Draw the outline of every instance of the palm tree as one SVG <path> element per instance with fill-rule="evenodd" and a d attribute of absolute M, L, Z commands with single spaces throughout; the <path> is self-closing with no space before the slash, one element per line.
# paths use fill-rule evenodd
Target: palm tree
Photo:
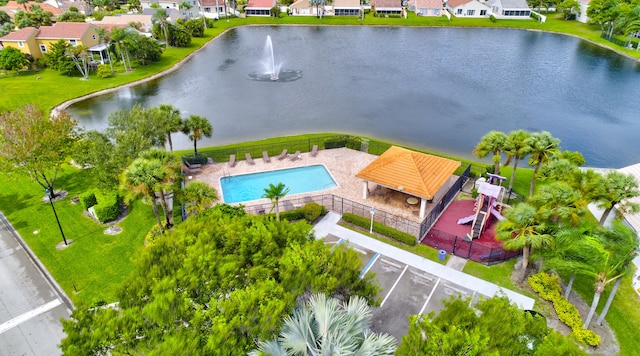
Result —
<path fill-rule="evenodd" d="M 272 203 L 272 207 L 271 212 L 275 209 L 276 215 L 276 220 L 279 221 L 279 208 L 278 206 L 279 200 L 289 193 L 290 189 L 286 188 L 285 184 L 281 183 L 276 184 L 278 185 L 269 184 L 269 187 L 264 189 L 265 193 L 261 197 L 270 199 Z"/>
<path fill-rule="evenodd" d="M 626 175 L 617 171 L 611 171 L 606 175 L 604 183 L 604 192 L 598 199 L 599 207 L 605 209 L 600 220 L 600 225 L 603 226 L 610 213 L 617 204 L 619 211 L 630 212 L 637 212 L 639 208 L 638 204 L 630 201 L 629 199 L 640 196 L 640 191 L 636 180 L 633 175 Z"/>
<path fill-rule="evenodd" d="M 153 211 L 160 229 L 164 230 L 159 214 L 157 204 L 155 197 L 155 192 L 157 187 L 166 175 L 166 171 L 160 161 L 156 160 L 150 160 L 139 158 L 132 162 L 130 166 L 123 172 L 123 186 L 135 196 L 142 195 L 148 197 L 151 201 Z"/>
<path fill-rule="evenodd" d="M 496 227 L 496 238 L 503 242 L 503 247 L 508 250 L 516 250 L 523 249 L 521 281 L 525 278 L 532 250 L 547 246 L 552 240 L 552 236 L 547 233 L 545 224 L 538 221 L 536 208 L 526 203 L 520 203 L 514 207 L 505 211 L 504 215 L 506 219 L 499 222 Z"/>
<path fill-rule="evenodd" d="M 504 150 L 507 137 L 505 133 L 497 131 L 491 131 L 482 137 L 478 145 L 474 148 L 473 153 L 479 158 L 483 158 L 489 154 L 489 153 L 493 153 L 494 173 L 496 175 L 500 173 L 500 164 L 502 151 Z"/>
<path fill-rule="evenodd" d="M 173 151 L 172 140 L 171 133 L 176 133 L 181 131 L 183 127 L 183 121 L 181 117 L 180 111 L 169 104 L 160 104 L 157 109 L 157 114 L 160 115 L 159 121 L 163 126 L 166 132 L 167 138 L 168 144 L 169 142 L 170 151 Z"/>
<path fill-rule="evenodd" d="M 126 49 L 126 45 L 125 41 L 127 34 L 125 29 L 121 28 L 114 27 L 111 32 L 111 36 L 113 41 L 115 42 L 116 48 L 119 53 L 120 54 L 125 71 L 127 72 L 131 70 L 130 66 L 128 66 L 128 62 L 127 58 L 128 56 L 128 52 Z"/>
<path fill-rule="evenodd" d="M 536 194 L 529 199 L 529 203 L 536 208 L 539 218 L 546 220 L 555 225 L 564 223 L 574 226 L 578 224 L 581 218 L 587 210 L 587 202 L 579 191 L 571 187 L 568 183 L 560 181 L 556 181 L 540 187 Z"/>
<path fill-rule="evenodd" d="M 166 198 L 174 189 L 174 185 L 179 178 L 180 163 L 177 157 L 162 149 L 156 148 L 152 148 L 146 151 L 141 152 L 139 157 L 146 160 L 154 160 L 160 162 L 164 170 L 165 174 L 158 183 L 156 187 L 156 192 L 158 193 L 163 210 L 165 214 L 166 224 L 167 228 L 173 226 L 173 207 L 168 204 Z"/>
<path fill-rule="evenodd" d="M 340 304 L 336 298 L 326 298 L 324 294 L 318 294 L 311 297 L 308 303 L 296 309 L 293 314 L 285 319 L 283 328 L 277 341 L 260 342 L 257 349 L 248 354 L 253 356 L 262 355 L 307 355 L 311 356 L 332 355 L 373 355 L 380 356 L 393 355 L 397 346 L 397 340 L 388 334 L 375 334 L 369 329 L 372 317 L 372 311 L 365 299 L 357 296 L 350 298 L 349 302 Z"/>
<path fill-rule="evenodd" d="M 181 200 L 185 205 L 187 214 L 199 214 L 211 206 L 214 202 L 218 200 L 218 197 L 215 189 L 207 184 L 206 183 L 197 181 L 190 183 L 182 190 Z"/>
<path fill-rule="evenodd" d="M 167 26 L 168 22 L 167 20 L 168 16 L 166 10 L 161 8 L 158 8 L 152 17 L 153 22 L 158 23 L 162 30 L 164 35 L 166 49 L 167 48 L 169 47 L 168 42 Z"/>
<path fill-rule="evenodd" d="M 201 116 L 197 115 L 191 115 L 188 119 L 183 122 L 183 133 L 187 134 L 194 144 L 194 156 L 197 156 L 197 141 L 204 137 L 211 137 L 213 130 L 211 123 L 205 118 Z"/>
<path fill-rule="evenodd" d="M 507 159 L 504 165 L 508 166 L 512 159 L 514 162 L 514 166 L 508 189 L 509 194 L 512 190 L 519 161 L 525 157 L 530 151 L 529 140 L 530 134 L 522 130 L 517 130 L 509 133 L 505 142 L 504 150 L 507 155 Z"/>
<path fill-rule="evenodd" d="M 536 176 L 541 166 L 550 161 L 552 157 L 560 153 L 560 140 L 553 137 L 547 130 L 542 132 L 532 134 L 529 139 L 530 155 L 528 162 L 529 166 L 534 166 L 534 173 L 531 180 L 529 196 L 533 196 Z"/>

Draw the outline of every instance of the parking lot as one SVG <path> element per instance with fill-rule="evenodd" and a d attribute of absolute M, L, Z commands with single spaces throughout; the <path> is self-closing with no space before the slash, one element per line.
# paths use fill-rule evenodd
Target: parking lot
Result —
<path fill-rule="evenodd" d="M 375 278 L 381 289 L 379 296 L 381 305 L 375 309 L 372 328 L 377 332 L 386 332 L 400 340 L 406 334 L 409 327 L 408 319 L 409 315 L 424 314 L 442 309 L 446 300 L 453 296 L 469 297 L 475 300 L 481 296 L 489 297 L 500 293 L 505 295 L 523 309 L 532 309 L 534 301 L 530 298 L 505 289 L 437 263 L 433 262 L 334 224 L 340 218 L 333 215 L 325 225 L 319 223 L 316 227 L 316 237 L 323 237 L 328 244 L 347 244 L 361 255 L 362 275 L 375 273 Z"/>

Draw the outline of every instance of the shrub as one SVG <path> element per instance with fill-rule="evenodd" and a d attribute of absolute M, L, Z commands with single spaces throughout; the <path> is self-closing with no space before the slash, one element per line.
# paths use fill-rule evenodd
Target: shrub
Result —
<path fill-rule="evenodd" d="M 93 206 L 97 204 L 97 202 L 94 190 L 89 190 L 79 195 L 80 203 L 84 210 L 86 210 Z"/>
<path fill-rule="evenodd" d="M 324 146 L 326 149 L 335 148 L 347 147 L 356 150 L 360 150 L 361 146 L 360 138 L 347 135 L 342 136 L 337 136 L 325 139 Z"/>
<path fill-rule="evenodd" d="M 281 219 L 285 219 L 289 221 L 293 221 L 305 219 L 305 212 L 301 209 L 296 209 L 292 210 L 283 212 L 280 213 L 280 217 Z"/>
<path fill-rule="evenodd" d="M 322 206 L 314 202 L 310 202 L 303 207 L 302 210 L 304 214 L 305 219 L 310 223 L 317 219 L 321 214 L 322 212 Z"/>
<path fill-rule="evenodd" d="M 183 162 L 187 162 L 190 164 L 207 164 L 208 162 L 208 156 L 204 154 L 198 152 L 197 156 L 183 156 L 182 158 Z"/>
<path fill-rule="evenodd" d="M 102 64 L 99 64 L 96 71 L 96 75 L 101 78 L 108 78 L 112 76 L 113 75 L 113 71 L 112 73 L 110 66 Z"/>
<path fill-rule="evenodd" d="M 413 247 L 416 243 L 416 239 L 413 235 L 406 233 L 400 231 L 380 223 L 374 221 L 373 226 L 373 231 L 394 239 L 398 241 L 406 244 Z M 370 219 L 361 217 L 353 214 L 345 213 L 342 217 L 343 220 L 347 222 L 364 228 L 369 229 L 371 224 Z"/>
<path fill-rule="evenodd" d="M 497 20 L 497 19 L 494 15 L 490 15 L 490 21 L 495 23 Z"/>
<path fill-rule="evenodd" d="M 96 192 L 97 205 L 93 208 L 97 219 L 102 223 L 116 219 L 119 213 L 120 208 L 120 204 L 119 197 L 117 192 L 107 192 L 109 193 Z"/>
<path fill-rule="evenodd" d="M 148 247 L 155 245 L 159 237 L 163 236 L 163 229 L 161 229 L 159 225 L 155 224 L 153 226 L 146 235 L 145 238 L 145 245 Z"/>

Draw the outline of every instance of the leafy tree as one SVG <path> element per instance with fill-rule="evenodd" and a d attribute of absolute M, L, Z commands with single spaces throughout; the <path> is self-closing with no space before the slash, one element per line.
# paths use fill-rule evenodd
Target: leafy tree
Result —
<path fill-rule="evenodd" d="M 138 13 L 142 11 L 143 10 L 142 7 L 140 0 L 127 0 L 127 5 L 128 3 L 129 7 L 130 10 Z"/>
<path fill-rule="evenodd" d="M 89 69 L 88 65 L 89 63 L 90 56 L 85 46 L 72 46 L 67 49 L 66 55 L 71 58 L 77 69 L 83 77 L 84 81 L 88 79 Z"/>
<path fill-rule="evenodd" d="M 0 166 L 4 172 L 26 175 L 45 189 L 49 191 L 49 195 L 51 199 L 55 198 L 55 183 L 57 175 L 61 167 L 66 161 L 78 137 L 75 127 L 76 123 L 67 112 L 62 112 L 51 118 L 46 115 L 34 105 L 27 105 L 13 111 L 5 111 L 0 114 Z"/>
<path fill-rule="evenodd" d="M 569 224 L 575 226 L 580 222 L 580 218 L 586 213 L 588 202 L 579 191 L 571 187 L 568 183 L 561 181 L 556 181 L 540 187 L 536 194 L 530 198 L 528 202 L 537 209 L 537 213 L 539 218 L 547 221 L 554 225 L 561 224 Z"/>
<path fill-rule="evenodd" d="M 534 173 L 531 180 L 529 196 L 532 196 L 534 192 L 535 180 L 541 166 L 551 160 L 553 156 L 560 153 L 560 140 L 552 136 L 549 132 L 544 131 L 539 133 L 534 133 L 530 136 L 528 145 L 530 148 L 530 154 L 528 164 L 534 167 Z"/>
<path fill-rule="evenodd" d="M 387 334 L 375 334 L 369 329 L 372 317 L 372 311 L 365 299 L 356 296 L 343 303 L 334 298 L 328 298 L 323 294 L 316 294 L 310 298 L 308 302 L 298 307 L 293 314 L 285 319 L 283 328 L 278 339 L 259 343 L 258 348 L 248 354 L 253 356 L 264 355 L 317 355 L 342 354 L 394 355 L 397 343 L 393 337 Z"/>
<path fill-rule="evenodd" d="M 191 34 L 185 27 L 179 24 L 173 25 L 175 24 L 169 24 L 167 25 L 169 40 L 169 44 L 173 47 L 186 47 L 190 44 L 192 39 Z"/>
<path fill-rule="evenodd" d="M 53 21 L 53 15 L 50 11 L 45 11 L 37 4 L 35 4 L 30 6 L 28 11 L 18 11 L 14 16 L 14 21 L 20 29 L 28 26 L 32 26 L 38 28 L 41 26 L 48 26 L 52 25 Z"/>
<path fill-rule="evenodd" d="M 76 163 L 85 167 L 96 180 L 99 188 L 104 191 L 108 191 L 116 189 L 119 183 L 119 176 L 123 167 L 124 167 L 116 152 L 117 150 L 113 142 L 103 133 L 96 131 L 89 131 L 84 133 L 78 142 L 73 153 L 73 158 Z"/>
<path fill-rule="evenodd" d="M 188 184 L 181 192 L 180 201 L 185 204 L 185 207 L 187 214 L 194 215 L 200 214 L 213 205 L 218 199 L 216 189 L 203 182 L 197 181 Z"/>
<path fill-rule="evenodd" d="M 76 11 L 67 11 L 57 17 L 57 22 L 85 22 L 86 16 L 83 14 L 77 11 L 77 8 Z"/>
<path fill-rule="evenodd" d="M 132 36 L 130 39 L 132 44 L 130 49 L 130 53 L 133 57 L 138 59 L 140 65 L 145 65 L 151 62 L 155 62 L 160 60 L 163 49 L 161 45 L 154 39 L 141 35 L 137 36 Z"/>
<path fill-rule="evenodd" d="M 593 23 L 599 24 L 601 26 L 602 32 L 607 32 L 607 38 L 610 39 L 613 35 L 617 20 L 620 14 L 620 6 L 623 2 L 619 0 L 592 0 L 587 9 L 587 15 Z"/>
<path fill-rule="evenodd" d="M 191 35 L 193 37 L 203 37 L 204 33 L 205 26 L 203 22 L 202 22 L 197 19 L 191 19 L 184 22 L 184 26 Z"/>
<path fill-rule="evenodd" d="M 599 207 L 605 209 L 600 220 L 600 225 L 603 226 L 613 208 L 617 206 L 619 211 L 628 212 L 637 212 L 639 208 L 638 204 L 634 203 L 630 199 L 640 196 L 640 191 L 636 180 L 633 175 L 626 175 L 617 171 L 612 171 L 607 174 L 604 180 L 603 194 L 598 199 Z"/>
<path fill-rule="evenodd" d="M 68 75 L 72 74 L 75 67 L 75 65 L 73 61 L 67 54 L 71 46 L 69 43 L 62 39 L 50 45 L 48 51 L 44 54 L 45 62 L 48 67 Z"/>
<path fill-rule="evenodd" d="M 169 40 L 167 26 L 168 28 L 168 15 L 165 9 L 158 8 L 154 14 L 153 13 L 152 19 L 153 23 L 158 25 L 162 31 L 163 35 L 164 35 L 165 45 L 167 47 L 169 47 Z"/>
<path fill-rule="evenodd" d="M 564 1 L 558 4 L 557 7 L 558 10 L 563 12 L 564 16 L 564 19 L 567 20 L 571 19 L 572 15 L 575 14 L 580 17 L 580 8 L 579 4 L 577 0 L 564 0 Z"/>
<path fill-rule="evenodd" d="M 174 133 L 181 132 L 183 126 L 183 122 L 181 116 L 180 111 L 169 104 L 160 104 L 156 110 L 157 118 L 159 125 L 163 127 L 166 133 L 166 138 L 169 144 L 170 151 L 173 151 L 172 138 L 171 134 Z"/>
<path fill-rule="evenodd" d="M 13 23 L 9 22 L 4 22 L 6 23 L 0 24 L 0 37 L 6 36 L 8 34 L 12 31 L 14 27 Z"/>
<path fill-rule="evenodd" d="M 122 182 L 124 189 L 130 192 L 132 197 L 143 196 L 149 199 L 151 203 L 154 215 L 156 218 L 157 223 L 161 230 L 165 230 L 160 218 L 156 197 L 156 191 L 163 180 L 168 174 L 165 168 L 159 160 L 139 158 L 133 161 L 131 165 L 124 171 Z"/>
<path fill-rule="evenodd" d="M 210 138 L 213 132 L 213 128 L 210 122 L 205 118 L 201 116 L 197 115 L 190 115 L 190 117 L 183 122 L 183 133 L 189 136 L 189 139 L 193 140 L 194 146 L 194 156 L 197 156 L 197 141 L 204 137 L 208 137 Z"/>
<path fill-rule="evenodd" d="M 501 155 L 504 150 L 507 136 L 503 132 L 495 131 L 491 131 L 481 138 L 480 142 L 478 144 L 474 149 L 473 152 L 478 158 L 482 158 L 486 157 L 489 153 L 493 153 L 492 159 L 494 166 L 494 174 L 500 174 L 500 169 Z"/>
<path fill-rule="evenodd" d="M 109 127 L 105 130 L 108 137 L 115 141 L 117 149 L 117 153 L 124 163 L 123 168 L 125 167 L 143 151 L 155 146 L 161 146 L 165 136 L 165 132 L 163 128 L 158 125 L 155 120 L 156 116 L 153 109 L 144 108 L 137 104 L 129 110 L 121 110 L 111 113 L 108 118 Z"/>
<path fill-rule="evenodd" d="M 270 183 L 268 188 L 264 189 L 265 193 L 261 196 L 264 198 L 268 198 L 272 203 L 272 207 L 271 212 L 275 209 L 276 215 L 276 220 L 280 221 L 279 220 L 279 200 L 289 193 L 290 189 L 286 187 L 283 183 L 280 182 L 276 185 Z"/>
<path fill-rule="evenodd" d="M 519 161 L 525 157 L 530 151 L 529 140 L 530 134 L 522 130 L 517 130 L 509 133 L 505 142 L 504 152 L 507 154 L 507 159 L 504 165 L 508 166 L 513 159 L 513 170 L 509 184 L 508 191 L 511 193 Z"/>
<path fill-rule="evenodd" d="M 0 10 L 0 25 L 2 25 L 6 23 L 12 23 L 11 17 L 4 11 L 2 10 Z"/>
<path fill-rule="evenodd" d="M 523 253 L 522 262 L 522 271 L 520 279 L 522 281 L 526 276 L 528 266 L 532 250 L 547 246 L 552 240 L 552 236 L 547 233 L 546 226 L 538 221 L 536 209 L 530 205 L 525 203 L 521 203 L 509 209 L 504 212 L 505 220 L 500 221 L 496 227 L 496 238 L 503 242 L 504 248 L 508 250 L 517 250 L 522 249 Z"/>
<path fill-rule="evenodd" d="M 547 326 L 543 317 L 535 317 L 510 303 L 506 297 L 494 297 L 489 299 L 481 299 L 473 309 L 469 299 L 451 299 L 445 302 L 445 307 L 436 316 L 433 312 L 427 315 L 409 316 L 410 327 L 396 353 L 397 356 L 424 355 L 515 355 L 586 355 L 573 341 Z"/>
<path fill-rule="evenodd" d="M 126 28 L 120 28 L 114 27 L 111 32 L 111 38 L 115 45 L 117 51 L 120 55 L 122 63 L 126 72 L 131 70 L 129 55 L 127 48 L 127 41 L 129 34 Z"/>
<path fill-rule="evenodd" d="M 256 347 L 255 340 L 276 338 L 284 317 L 292 312 L 301 290 L 312 294 L 319 293 L 346 300 L 355 294 L 372 301 L 377 291 L 368 275 L 360 279 L 360 259 L 356 251 L 342 247 L 334 249 L 319 240 L 314 240 L 310 234 L 311 227 L 305 223 L 290 224 L 248 215 L 226 215 L 216 207 L 189 219 L 158 239 L 155 244 L 144 249 L 138 255 L 134 270 L 117 291 L 118 308 L 91 308 L 79 305 L 73 312 L 71 320 L 63 321 L 66 338 L 60 343 L 63 354 L 72 354 L 184 354 L 185 350 L 194 355 L 241 355 Z M 294 277 L 307 274 L 309 269 L 324 271 L 321 278 L 334 281 L 331 286 L 323 287 L 297 279 L 281 279 L 282 275 Z M 318 257 L 310 261 L 299 257 L 299 251 L 305 251 L 304 256 L 314 254 Z"/>
<path fill-rule="evenodd" d="M 159 196 L 162 207 L 165 214 L 166 224 L 167 227 L 173 227 L 173 214 L 172 216 L 173 207 L 169 205 L 166 199 L 167 195 L 178 189 L 176 185 L 180 179 L 180 162 L 178 158 L 172 154 L 162 149 L 157 148 L 153 148 L 146 151 L 141 152 L 139 157 L 148 160 L 155 160 L 160 162 L 164 170 L 165 174 L 159 181 L 155 189 L 156 193 L 156 196 Z"/>
<path fill-rule="evenodd" d="M 25 56 L 19 49 L 12 47 L 6 47 L 0 51 L 0 69 L 14 71 L 18 74 L 19 70 L 29 65 L 29 60 Z"/>

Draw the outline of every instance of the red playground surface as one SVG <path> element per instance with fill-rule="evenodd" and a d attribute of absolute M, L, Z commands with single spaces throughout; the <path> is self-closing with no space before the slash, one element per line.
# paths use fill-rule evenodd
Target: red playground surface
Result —
<path fill-rule="evenodd" d="M 460 218 L 466 217 L 470 215 L 475 215 L 474 206 L 475 200 L 460 200 L 458 201 L 453 201 L 446 209 L 433 227 L 432 229 L 436 229 L 442 231 L 455 235 L 461 238 L 466 236 L 471 230 L 471 222 L 460 226 L 457 222 Z M 490 215 L 488 224 L 479 238 L 473 241 L 492 247 L 502 246 L 501 242 L 495 240 L 495 227 L 497 220 L 494 215 Z"/>

